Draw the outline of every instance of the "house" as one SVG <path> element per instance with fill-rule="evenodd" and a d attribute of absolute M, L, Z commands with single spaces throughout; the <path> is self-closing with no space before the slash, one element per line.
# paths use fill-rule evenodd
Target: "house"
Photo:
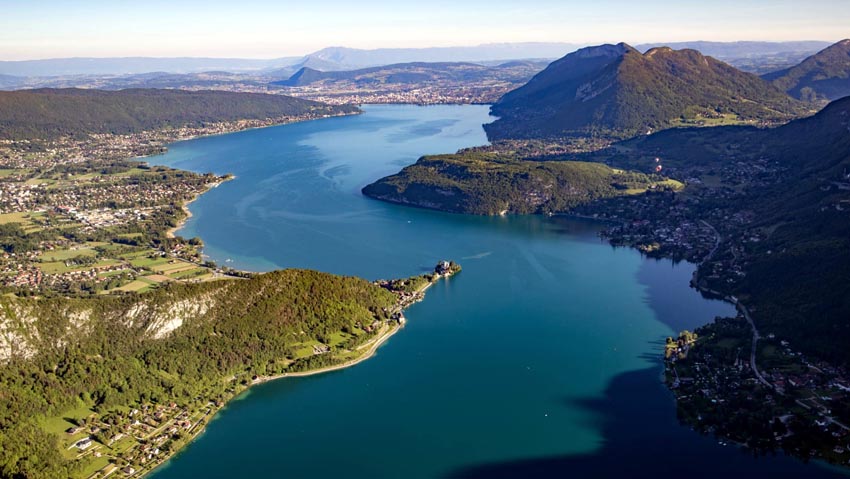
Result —
<path fill-rule="evenodd" d="M 75 443 L 75 447 L 76 447 L 81 450 L 85 450 L 91 446 L 92 444 L 92 440 L 89 436 L 85 438 L 80 440 Z"/>
<path fill-rule="evenodd" d="M 450 263 L 447 261 L 441 261 L 436 265 L 435 269 L 435 273 L 442 275 L 447 273 L 450 272 Z"/>

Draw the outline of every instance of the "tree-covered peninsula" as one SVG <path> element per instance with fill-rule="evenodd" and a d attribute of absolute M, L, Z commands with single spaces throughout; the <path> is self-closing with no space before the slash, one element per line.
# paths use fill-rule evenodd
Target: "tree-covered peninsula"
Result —
<path fill-rule="evenodd" d="M 169 283 L 147 293 L 76 298 L 0 298 L 0 477 L 54 478 L 84 477 L 117 469 L 138 472 L 152 469 L 199 433 L 218 408 L 247 387 L 268 378 L 350 365 L 371 355 L 376 347 L 404 323 L 403 308 L 422 298 L 422 293 L 432 282 L 460 271 L 452 262 L 446 270 L 405 280 L 375 282 L 306 270 L 282 270 L 248 278 L 195 283 Z"/>
<path fill-rule="evenodd" d="M 365 187 L 363 193 L 374 198 L 402 204 L 454 212 L 489 215 L 511 213 L 521 214 L 562 212 L 591 201 L 618 196 L 639 194 L 649 190 L 679 189 L 681 184 L 658 175 L 615 169 L 600 163 L 569 161 L 526 161 L 509 152 L 480 152 L 468 150 L 451 155 L 425 156 L 395 175 L 387 177 Z"/>

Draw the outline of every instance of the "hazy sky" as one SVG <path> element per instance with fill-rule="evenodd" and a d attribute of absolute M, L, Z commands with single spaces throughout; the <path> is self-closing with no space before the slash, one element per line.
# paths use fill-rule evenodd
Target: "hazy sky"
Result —
<path fill-rule="evenodd" d="M 497 0 L 444 1 L 332 0 L 273 1 L 269 0 L 169 0 L 0 0 L 0 59 L 6 60 L 82 56 L 199 56 L 267 58 L 301 55 L 329 45 L 363 48 L 444 46 L 527 41 L 593 43 L 625 41 L 631 43 L 694 40 L 838 40 L 850 36 L 850 0 L 675 0 L 527 0 L 519 1 Z"/>

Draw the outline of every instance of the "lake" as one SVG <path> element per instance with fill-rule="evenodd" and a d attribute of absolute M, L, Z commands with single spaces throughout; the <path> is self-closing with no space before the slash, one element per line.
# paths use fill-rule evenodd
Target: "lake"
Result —
<path fill-rule="evenodd" d="M 704 299 L 688 286 L 694 265 L 646 259 L 633 249 L 613 248 L 598 238 L 599 224 L 556 217 L 472 217 L 390 205 L 360 195 L 361 187 L 430 153 L 448 153 L 487 142 L 481 124 L 491 121 L 487 106 L 391 106 L 366 106 L 364 114 L 247 131 L 177 143 L 150 162 L 199 172 L 234 173 L 236 178 L 206 193 L 190 206 L 193 216 L 179 234 L 203 238 L 207 255 L 219 264 L 256 271 L 295 267 L 374 279 L 404 277 L 431 270 L 439 259 L 461 262 L 462 273 L 429 289 L 426 300 L 407 311 L 408 325 L 378 350 L 376 356 L 352 368 L 313 377 L 284 379 L 257 386 L 226 406 L 196 441 L 152 475 L 157 479 L 194 477 L 383 478 L 498 477 L 654 477 L 674 473 L 692 477 L 831 477 L 837 473 L 784 457 L 756 458 L 678 425 L 672 397 L 661 382 L 663 338 L 735 312 L 729 304 Z"/>

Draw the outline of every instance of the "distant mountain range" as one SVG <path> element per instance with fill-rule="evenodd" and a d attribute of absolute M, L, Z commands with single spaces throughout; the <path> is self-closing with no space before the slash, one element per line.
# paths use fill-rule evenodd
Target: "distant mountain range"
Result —
<path fill-rule="evenodd" d="M 792 52 L 815 52 L 827 47 L 831 43 L 824 41 L 800 41 L 778 42 L 746 41 L 728 42 L 697 41 L 685 42 L 651 43 L 635 45 L 636 49 L 644 53 L 652 48 L 667 47 L 678 50 L 683 49 L 699 50 L 702 54 L 724 60 L 759 56 L 774 55 Z"/>
<path fill-rule="evenodd" d="M 0 74 L 22 77 L 38 76 L 93 75 L 122 75 L 155 72 L 182 73 L 194 73 L 210 71 L 225 71 L 232 72 L 261 71 L 285 78 L 304 67 L 325 71 L 348 70 L 399 63 L 420 62 L 495 62 L 518 59 L 547 59 L 556 58 L 575 50 L 581 45 L 565 43 L 501 43 L 464 47 L 408 48 L 389 48 L 369 50 L 340 47 L 329 47 L 301 57 L 284 57 L 273 59 L 203 58 L 161 58 L 139 57 L 115 58 L 77 58 L 13 61 L 0 61 Z"/>
<path fill-rule="evenodd" d="M 62 136 L 80 136 L 93 133 L 115 133 L 122 134 L 167 127 L 195 126 L 208 122 L 217 122 L 247 119 L 265 119 L 316 113 L 332 113 L 358 111 L 355 106 L 331 106 L 316 102 L 279 95 L 209 91 L 194 92 L 179 90 L 132 89 L 117 91 L 69 89 L 44 89 L 0 92 L 0 139 L 44 139 Z"/>
<path fill-rule="evenodd" d="M 330 47 L 306 55 L 270 59 L 202 58 L 187 57 L 179 58 L 130 57 L 120 58 L 73 58 L 15 61 L 0 61 L 0 74 L 21 77 L 65 76 L 76 75 L 128 75 L 155 72 L 178 73 L 195 73 L 211 71 L 242 72 L 261 72 L 285 79 L 304 67 L 322 71 L 351 70 L 384 65 L 417 62 L 472 62 L 490 64 L 519 59 L 550 59 L 559 58 L 585 45 L 570 43 L 540 43 L 501 43 L 462 47 L 357 49 L 342 47 Z M 829 42 L 691 42 L 636 45 L 638 50 L 645 51 L 658 46 L 669 46 L 676 49 L 687 48 L 700 50 L 704 54 L 735 64 L 739 60 L 745 63 L 750 59 L 780 55 L 782 59 L 777 69 L 790 66 L 785 56 L 801 59 L 828 46 Z"/>
<path fill-rule="evenodd" d="M 695 50 L 674 50 L 667 47 L 655 48 L 643 53 L 624 43 L 580 49 L 552 63 L 524 86 L 504 95 L 491 109 L 500 119 L 485 127 L 490 139 L 586 136 L 590 135 L 623 138 L 676 126 L 781 122 L 806 114 L 808 108 L 757 76 L 744 72 Z"/>
<path fill-rule="evenodd" d="M 446 82 L 480 82 L 486 80 L 511 82 L 521 84 L 527 81 L 536 73 L 543 69 L 549 63 L 544 61 L 513 61 L 491 67 L 473 63 L 461 62 L 450 62 L 430 63 L 420 62 L 396 64 L 348 71 L 321 71 L 307 67 L 302 68 L 288 79 L 271 83 L 275 85 L 293 87 L 315 85 L 329 86 L 343 84 L 364 88 L 390 85 L 413 84 L 417 85 Z"/>
<path fill-rule="evenodd" d="M 183 73 L 193 73 L 211 71 L 227 71 L 231 72 L 258 71 L 296 63 L 301 57 L 256 60 L 255 59 L 217 58 L 197 58 L 191 57 L 175 58 L 127 57 L 125 58 L 73 58 L 15 61 L 0 61 L 0 74 L 29 77 L 84 75 L 124 75 L 154 72 Z"/>
<path fill-rule="evenodd" d="M 823 103 L 850 95 L 850 38 L 839 42 L 807 58 L 800 64 L 786 69 L 762 76 L 767 80 L 771 81 L 776 87 L 788 92 L 791 96 L 806 101 Z"/>

